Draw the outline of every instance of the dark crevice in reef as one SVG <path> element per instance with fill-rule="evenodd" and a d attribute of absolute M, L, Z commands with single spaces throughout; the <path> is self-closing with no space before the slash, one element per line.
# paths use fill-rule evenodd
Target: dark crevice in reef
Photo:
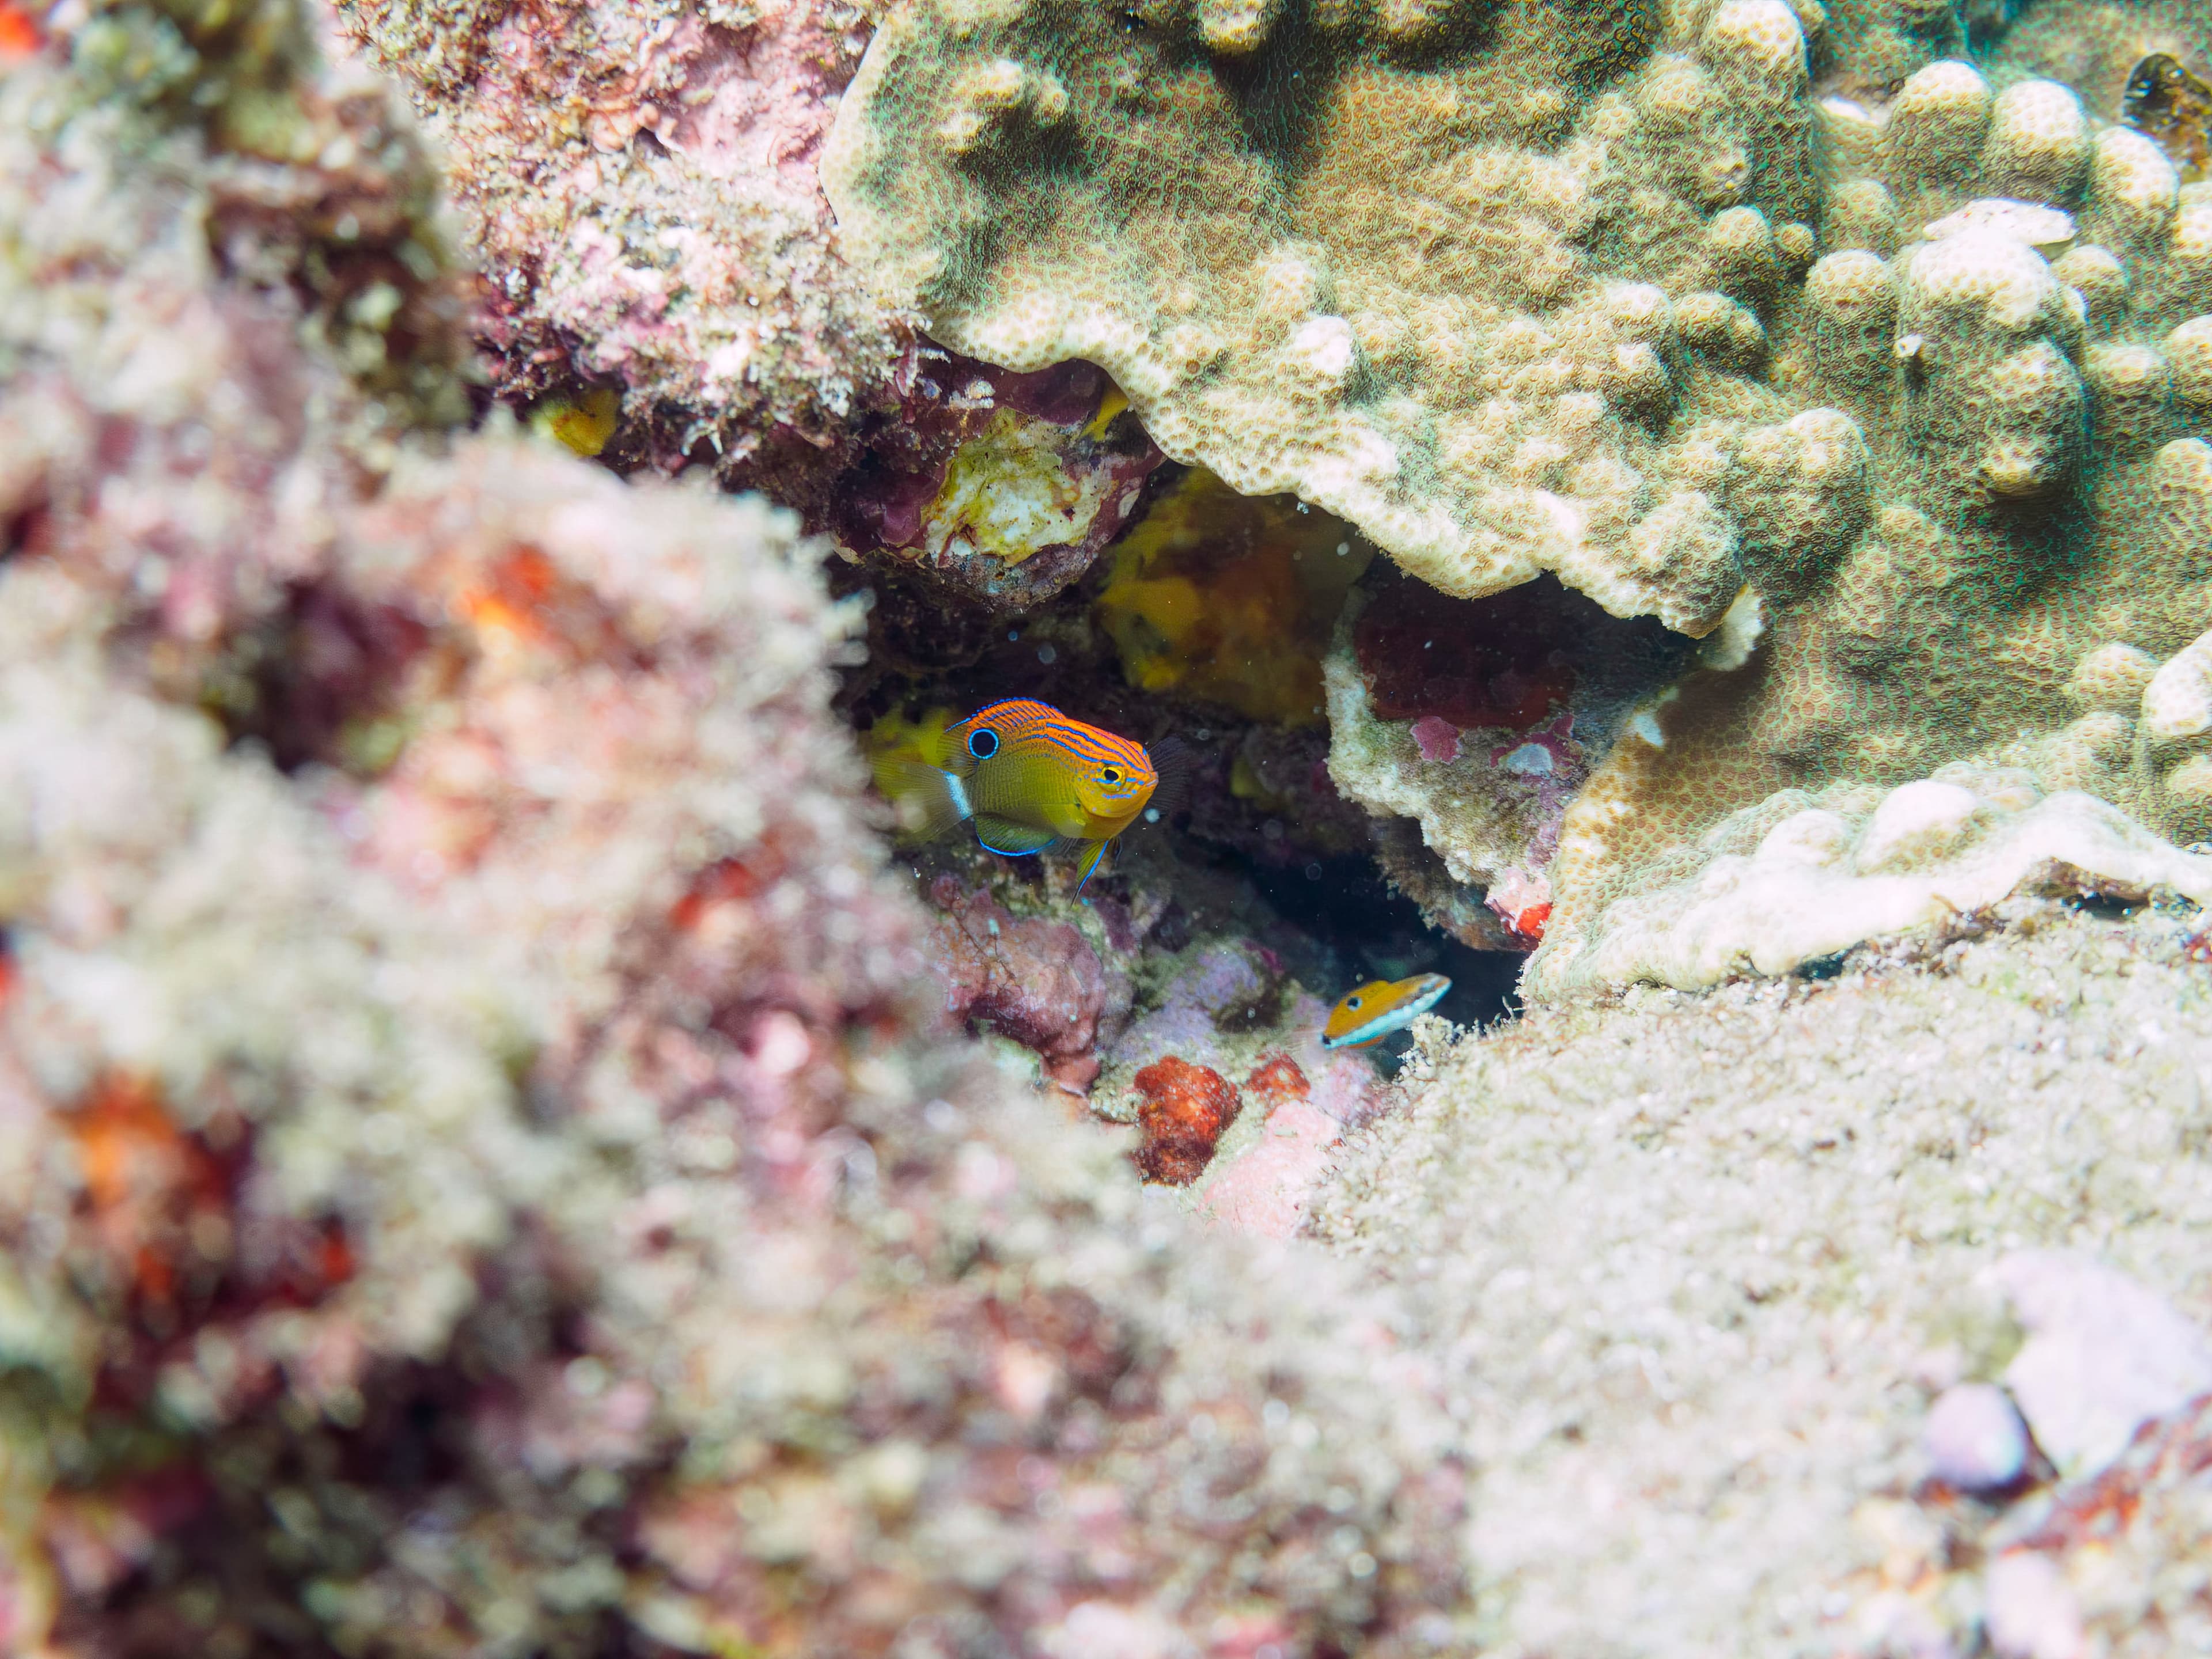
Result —
<path fill-rule="evenodd" d="M 877 723 L 941 709 L 958 717 L 1000 697 L 1036 697 L 1076 717 L 1150 744 L 1171 737 L 1188 750 L 1188 798 L 1170 824 L 1126 833 L 1091 890 L 1115 913 L 1152 915 L 1132 952 L 1177 951 L 1197 938 L 1244 938 L 1275 955 L 1287 975 L 1328 1000 L 1367 980 L 1442 971 L 1455 985 L 1436 1012 L 1460 1024 L 1490 1024 L 1519 1012 L 1515 988 L 1524 957 L 1517 952 L 1478 950 L 1437 928 L 1378 860 L 1381 838 L 1411 824 L 1375 819 L 1336 793 L 1325 769 L 1330 735 L 1325 724 L 1291 726 L 1251 719 L 1214 702 L 1133 688 L 1112 638 L 1095 620 L 1114 561 L 1110 547 L 1086 578 L 1048 604 L 1020 615 L 950 602 L 942 583 L 905 575 L 878 562 L 831 564 L 832 585 L 844 593 L 865 593 L 870 607 L 865 659 L 846 669 L 836 705 L 865 740 Z M 963 830 L 903 856 L 926 893 L 946 876 L 1042 895 L 1046 869 L 1037 859 L 993 860 Z M 1147 487 L 1152 497 L 1175 488 L 1182 470 L 1168 468 Z M 1370 585 L 1395 586 L 1395 569 L 1376 559 Z"/>

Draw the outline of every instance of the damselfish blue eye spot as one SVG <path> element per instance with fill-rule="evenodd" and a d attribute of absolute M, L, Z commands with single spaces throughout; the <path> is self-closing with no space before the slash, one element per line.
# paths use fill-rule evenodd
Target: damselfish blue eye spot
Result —
<path fill-rule="evenodd" d="M 996 753 L 1000 745 L 999 735 L 989 727 L 979 727 L 968 736 L 967 747 L 971 756 L 978 759 L 988 759 Z"/>

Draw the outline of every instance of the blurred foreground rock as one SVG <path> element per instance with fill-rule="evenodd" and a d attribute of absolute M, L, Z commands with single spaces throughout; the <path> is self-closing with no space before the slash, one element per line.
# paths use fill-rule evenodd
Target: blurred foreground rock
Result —
<path fill-rule="evenodd" d="M 325 80 L 289 9 L 116 8 L 43 45 L 1 88 L 5 566 L 0 566 L 0 1236 L 6 1415 L 0 1618 L 9 1652 L 95 1655 L 1082 1652 L 1095 1629 L 1168 1632 L 1170 1651 L 1402 1651 L 1408 1629 L 1457 1605 L 1456 1478 L 1415 1376 L 1397 1382 L 1385 1307 L 1296 1280 L 1148 1201 L 1115 1143 L 925 1028 L 918 908 L 884 877 L 853 748 L 826 702 L 857 613 L 824 599 L 814 548 L 764 506 L 621 481 L 505 428 L 434 442 L 436 389 L 414 367 L 455 358 L 434 236 L 392 220 L 412 283 L 369 308 L 429 331 L 349 334 L 362 293 L 316 287 L 315 214 L 407 175 L 405 122 L 377 88 Z M 170 82 L 101 81 L 170 52 Z M 262 210 L 224 213 L 242 175 Z"/>

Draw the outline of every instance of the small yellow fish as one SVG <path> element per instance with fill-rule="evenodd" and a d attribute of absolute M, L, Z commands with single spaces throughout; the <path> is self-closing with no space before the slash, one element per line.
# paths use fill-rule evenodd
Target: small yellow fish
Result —
<path fill-rule="evenodd" d="M 1372 981 L 1358 987 L 1339 1001 L 1328 1018 L 1320 1040 L 1325 1048 L 1364 1047 L 1405 1026 L 1433 1006 L 1451 988 L 1449 978 L 1432 973 L 1419 975 L 1396 981 Z"/>
<path fill-rule="evenodd" d="M 1005 855 L 1028 855 L 1055 847 L 1090 846 L 1076 891 L 1086 885 L 1111 841 L 1146 811 L 1161 784 L 1161 773 L 1146 746 L 1074 720 L 1041 701 L 1014 699 L 995 702 L 939 732 L 923 725 L 912 739 L 877 756 L 872 765 L 878 787 L 899 812 L 902 828 L 915 839 L 930 840 L 972 820 L 981 846 Z"/>
<path fill-rule="evenodd" d="M 530 425 L 541 434 L 556 439 L 578 456 L 588 459 L 599 455 L 615 433 L 619 422 L 622 401 L 620 393 L 611 386 L 585 389 L 576 398 L 550 398 L 536 405 L 529 414 Z"/>

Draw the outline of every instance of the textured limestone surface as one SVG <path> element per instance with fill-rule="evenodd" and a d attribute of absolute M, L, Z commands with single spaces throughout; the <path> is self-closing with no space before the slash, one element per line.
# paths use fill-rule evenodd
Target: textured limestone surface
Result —
<path fill-rule="evenodd" d="M 2148 910 L 2119 922 L 2025 900 L 1995 936 L 1859 953 L 1832 980 L 1735 986 L 1698 996 L 1646 988 L 1613 1006 L 1545 1010 L 1482 1040 L 1434 1048 L 1397 1106 L 1347 1139 L 1340 1174 L 1317 1200 L 1316 1235 L 1409 1297 L 1476 1477 L 1465 1534 L 1485 1651 L 1560 1656 L 1972 1653 L 1985 1608 L 1979 1550 L 2031 1535 L 2075 1583 L 2112 1651 L 2154 1651 L 2152 1607 L 2202 1630 L 2203 1474 L 2185 1434 L 2125 1479 L 2157 1490 L 2125 1541 L 2128 1572 L 2108 1574 L 2093 1514 L 2135 1515 L 2088 1478 L 1983 1505 L 1935 1488 L 1923 1431 L 1935 1399 L 1963 1381 L 2015 1386 L 2035 1421 L 2091 1423 L 2107 1457 L 2114 1430 L 2187 1395 L 2212 1317 L 2212 988 L 2184 917 Z M 2108 1364 L 2126 1302 L 2151 1335 L 2137 1364 Z M 2133 1282 L 2092 1313 L 2069 1286 L 2115 1269 Z"/>

